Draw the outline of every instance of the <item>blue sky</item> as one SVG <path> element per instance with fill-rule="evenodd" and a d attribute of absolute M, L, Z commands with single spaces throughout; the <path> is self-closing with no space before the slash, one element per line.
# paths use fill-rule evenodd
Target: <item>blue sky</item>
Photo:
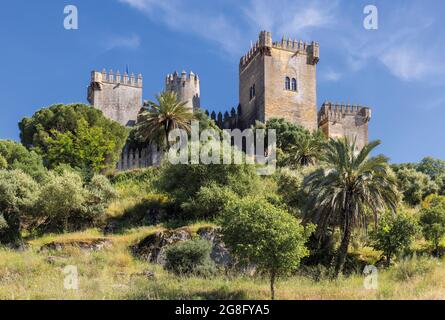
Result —
<path fill-rule="evenodd" d="M 91 70 L 104 68 L 123 71 L 128 63 L 131 71 L 144 74 L 144 99 L 150 99 L 163 89 L 165 75 L 174 71 L 193 70 L 201 79 L 202 105 L 211 110 L 224 111 L 238 104 L 238 60 L 256 39 L 261 29 L 271 30 L 274 38 L 279 40 L 283 36 L 309 41 L 314 40 L 320 43 L 321 57 L 318 67 L 318 105 L 327 100 L 362 104 L 373 108 L 373 118 L 370 124 L 370 138 L 384 141 L 379 151 L 390 157 L 393 162 L 417 161 L 426 155 L 445 159 L 445 27 L 443 21 L 445 14 L 445 2 L 440 0 L 404 0 L 382 1 L 338 0 L 315 1 L 287 0 L 211 0 L 94 0 L 50 0 L 34 1 L 1 1 L 0 9 L 0 139 L 18 139 L 19 133 L 17 123 L 25 116 L 30 116 L 38 109 L 56 103 L 86 102 L 86 91 Z M 363 29 L 363 8 L 368 4 L 375 4 L 379 11 L 379 30 Z M 70 4 L 77 5 L 79 12 L 79 30 L 68 30 L 63 29 L 64 6 Z"/>

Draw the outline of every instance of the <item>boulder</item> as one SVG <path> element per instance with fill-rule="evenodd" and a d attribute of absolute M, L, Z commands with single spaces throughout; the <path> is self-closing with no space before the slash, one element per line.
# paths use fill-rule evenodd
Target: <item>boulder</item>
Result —
<path fill-rule="evenodd" d="M 134 246 L 132 248 L 133 253 L 137 256 L 151 263 L 155 263 L 163 265 L 165 264 L 165 248 L 175 243 L 192 239 L 192 232 L 187 228 L 182 228 L 180 229 L 163 231 L 152 234 L 148 236 Z M 212 227 L 205 227 L 200 229 L 196 232 L 199 237 L 212 243 L 211 258 L 217 266 L 228 267 L 233 266 L 233 260 L 230 255 L 221 238 L 220 229 Z"/>
<path fill-rule="evenodd" d="M 145 238 L 140 242 L 132 248 L 133 253 L 137 256 L 151 263 L 155 263 L 165 265 L 165 248 L 169 245 L 182 241 L 190 240 L 192 238 L 191 231 L 185 227 L 180 229 L 163 231 L 151 234 Z"/>
<path fill-rule="evenodd" d="M 76 247 L 84 250 L 95 251 L 99 251 L 108 248 L 112 247 L 112 242 L 110 239 L 100 238 L 99 239 L 89 240 L 78 240 L 58 242 L 51 242 L 44 245 L 40 248 L 40 251 L 63 251 L 67 247 Z"/>
<path fill-rule="evenodd" d="M 221 237 L 220 228 L 209 227 L 205 227 L 198 230 L 197 233 L 200 238 L 211 242 L 212 244 L 211 258 L 214 263 L 219 266 L 226 267 L 224 268 L 233 266 L 234 262 L 228 250 L 223 242 Z"/>

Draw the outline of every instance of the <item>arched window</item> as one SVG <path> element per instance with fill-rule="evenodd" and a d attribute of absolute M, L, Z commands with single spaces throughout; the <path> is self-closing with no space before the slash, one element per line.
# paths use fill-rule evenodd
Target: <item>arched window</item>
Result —
<path fill-rule="evenodd" d="M 291 78 L 287 77 L 285 79 L 285 88 L 286 90 L 290 90 L 290 79 Z"/>
<path fill-rule="evenodd" d="M 297 82 L 295 78 L 292 78 L 292 91 L 297 91 Z"/>

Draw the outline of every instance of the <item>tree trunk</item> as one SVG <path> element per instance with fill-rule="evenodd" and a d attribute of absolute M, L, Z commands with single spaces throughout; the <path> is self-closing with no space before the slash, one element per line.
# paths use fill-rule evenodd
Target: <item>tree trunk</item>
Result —
<path fill-rule="evenodd" d="M 270 282 L 271 296 L 271 300 L 275 300 L 275 283 L 276 275 L 275 271 L 271 271 L 270 278 Z"/>
<path fill-rule="evenodd" d="M 349 245 L 352 232 L 352 226 L 350 222 L 350 220 L 349 213 L 346 213 L 345 219 L 345 223 L 342 241 L 337 253 L 337 260 L 335 270 L 335 277 L 339 277 L 338 276 L 343 270 L 344 265 L 346 260 L 347 253 Z"/>
<path fill-rule="evenodd" d="M 391 263 L 391 259 L 392 253 L 388 253 L 386 263 L 386 268 L 389 268 Z"/>

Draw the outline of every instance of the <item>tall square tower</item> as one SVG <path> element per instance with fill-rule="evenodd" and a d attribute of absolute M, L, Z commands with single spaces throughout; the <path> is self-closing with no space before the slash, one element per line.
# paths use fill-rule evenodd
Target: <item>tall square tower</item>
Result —
<path fill-rule="evenodd" d="M 317 117 L 316 66 L 319 60 L 319 46 L 317 42 L 308 43 L 284 38 L 278 42 L 273 42 L 271 32 L 263 31 L 259 34 L 259 39 L 246 55 L 241 58 L 239 69 L 239 81 L 240 123 L 241 127 L 246 128 L 254 124 L 256 120 L 264 122 L 272 118 L 283 118 L 293 123 L 299 124 L 310 130 L 318 129 Z"/>

